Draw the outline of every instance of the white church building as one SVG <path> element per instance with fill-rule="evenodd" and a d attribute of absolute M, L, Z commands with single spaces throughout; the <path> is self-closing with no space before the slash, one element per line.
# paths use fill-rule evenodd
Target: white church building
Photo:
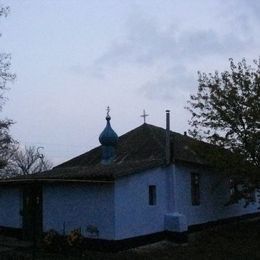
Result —
<path fill-rule="evenodd" d="M 111 127 L 109 113 L 106 118 L 107 124 L 99 138 L 101 145 L 44 173 L 4 180 L 0 180 L 0 232 L 21 232 L 23 236 L 32 237 L 33 232 L 39 234 L 53 229 L 64 235 L 75 229 L 80 229 L 83 235 L 94 243 L 110 248 L 120 246 L 124 248 L 168 237 L 183 242 L 189 232 L 210 225 L 236 218 L 255 216 L 258 212 L 258 203 L 253 203 L 244 208 L 243 202 L 231 205 L 225 207 L 230 195 L 230 188 L 229 177 L 225 178 L 206 165 L 192 149 L 192 143 L 197 142 L 189 136 L 169 131 L 169 111 L 167 111 L 166 129 L 145 123 L 123 135 L 118 137 Z"/>

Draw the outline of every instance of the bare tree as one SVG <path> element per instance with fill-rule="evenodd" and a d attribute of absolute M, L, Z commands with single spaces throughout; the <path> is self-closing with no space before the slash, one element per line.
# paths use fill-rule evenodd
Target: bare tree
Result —
<path fill-rule="evenodd" d="M 14 144 L 16 143 L 14 141 L 11 137 L 9 131 L 10 126 L 13 124 L 13 121 L 9 119 L 0 119 L 0 169 L 7 165 L 8 160 L 10 157 L 12 153 Z M 6 87 L 7 82 L 13 81 L 15 78 L 15 74 L 13 74 L 10 70 L 11 62 L 11 55 L 8 53 L 0 53 L 0 110 L 1 112 L 5 101 L 4 93 L 7 89 L 7 85 Z M 9 11 L 9 7 L 5 7 L 0 4 L 0 19 L 1 17 L 5 17 L 8 15 Z"/>
<path fill-rule="evenodd" d="M 39 152 L 40 148 L 32 147 L 25 147 L 24 149 L 20 147 L 17 142 L 13 140 L 9 132 L 9 128 L 13 123 L 13 121 L 9 119 L 0 119 L 0 177 L 5 178 L 10 177 L 16 175 L 23 175 L 30 174 L 47 170 L 51 168 L 51 163 L 47 160 L 45 158 L 43 154 Z M 16 75 L 10 71 L 11 65 L 11 55 L 8 53 L 0 52 L 0 110 L 1 112 L 6 99 L 4 94 L 7 89 L 7 83 L 14 80 Z M 3 6 L 0 2 L 0 18 L 6 17 L 10 10 L 8 6 Z"/>
<path fill-rule="evenodd" d="M 7 85 L 6 87 L 7 82 L 13 81 L 15 79 L 16 75 L 10 71 L 11 65 L 11 54 L 9 53 L 2 53 L 4 52 L 0 53 L 0 109 L 1 111 L 5 100 L 4 95 L 4 91 L 7 90 Z M 10 9 L 8 8 L 10 7 L 5 7 L 0 4 L 0 19 L 3 15 L 5 18 L 8 14 Z M 0 35 L 1 37 L 1 33 Z"/>
<path fill-rule="evenodd" d="M 16 176 L 21 175 L 26 175 L 43 172 L 52 168 L 52 163 L 48 160 L 45 158 L 44 154 L 40 152 L 41 147 L 37 147 L 32 146 L 23 148 L 17 147 L 16 149 L 11 156 L 8 161 L 8 163 L 5 168 L 2 169 L 0 174 L 2 178 L 7 178 Z"/>

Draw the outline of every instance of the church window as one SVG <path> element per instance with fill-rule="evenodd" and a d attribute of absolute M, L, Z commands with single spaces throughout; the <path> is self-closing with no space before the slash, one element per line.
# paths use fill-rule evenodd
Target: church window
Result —
<path fill-rule="evenodd" d="M 231 177 L 229 180 L 229 189 L 230 197 L 233 197 L 235 194 L 237 190 L 237 188 L 233 179 Z"/>
<path fill-rule="evenodd" d="M 200 205 L 200 177 L 198 173 L 191 173 L 191 195 L 192 205 Z"/>
<path fill-rule="evenodd" d="M 154 185 L 149 185 L 149 205 L 156 205 L 156 186 Z"/>

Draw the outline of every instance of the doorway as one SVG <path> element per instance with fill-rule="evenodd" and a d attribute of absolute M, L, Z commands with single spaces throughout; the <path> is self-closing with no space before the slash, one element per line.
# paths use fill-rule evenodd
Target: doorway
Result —
<path fill-rule="evenodd" d="M 23 238 L 27 240 L 35 240 L 40 237 L 40 236 L 42 232 L 42 186 L 38 184 L 34 184 L 30 185 L 27 185 L 23 187 L 23 208 L 22 213 L 23 221 Z"/>

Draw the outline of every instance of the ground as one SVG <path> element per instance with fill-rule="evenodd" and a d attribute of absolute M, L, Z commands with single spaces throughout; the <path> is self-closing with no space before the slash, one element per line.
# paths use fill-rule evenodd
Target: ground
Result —
<path fill-rule="evenodd" d="M 219 259 L 260 259 L 260 220 L 253 220 L 255 221 L 240 222 L 211 228 L 205 231 L 198 232 L 191 234 L 189 244 L 177 245 L 175 243 L 167 241 L 163 241 L 153 244 L 117 253 L 102 253 L 86 251 L 84 257 L 73 257 L 50 254 L 37 251 L 35 259 L 53 259 L 67 260 L 90 259 L 96 260 L 101 259 L 106 260 L 129 259 L 155 259 L 159 260 L 192 259 L 208 260 Z M 9 246 L 9 249 L 7 246 L 3 246 L 3 251 L 0 250 L 0 259 L 33 259 L 32 257 L 33 253 L 31 249 L 26 249 L 25 247 Z M 10 258 L 10 256 L 15 256 L 18 258 Z"/>

